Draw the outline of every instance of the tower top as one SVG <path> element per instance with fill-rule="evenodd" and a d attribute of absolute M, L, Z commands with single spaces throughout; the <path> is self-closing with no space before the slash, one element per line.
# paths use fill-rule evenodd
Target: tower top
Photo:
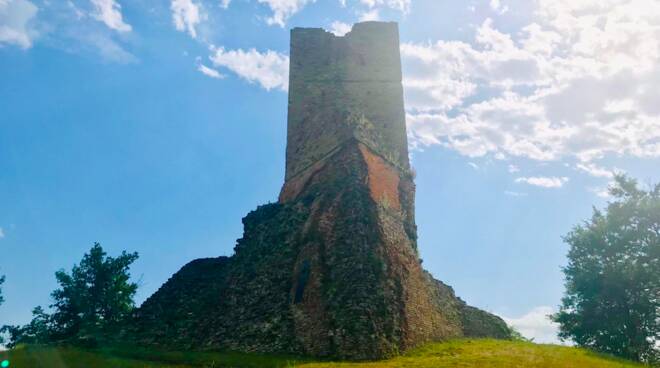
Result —
<path fill-rule="evenodd" d="M 354 25 L 351 31 L 344 36 L 337 36 L 320 28 L 294 28 L 291 32 L 289 99 L 286 168 L 286 181 L 301 174 L 318 162 L 325 159 L 343 145 L 354 140 L 359 141 L 395 166 L 405 169 L 409 168 L 405 123 L 398 28 L 395 22 L 362 22 Z"/>
<path fill-rule="evenodd" d="M 400 58 L 398 27 L 396 22 L 377 22 L 371 21 L 355 24 L 350 32 L 343 36 L 337 36 L 321 28 L 295 28 L 291 30 L 291 63 L 290 67 L 292 80 L 308 82 L 321 81 L 377 81 L 402 82 Z"/>

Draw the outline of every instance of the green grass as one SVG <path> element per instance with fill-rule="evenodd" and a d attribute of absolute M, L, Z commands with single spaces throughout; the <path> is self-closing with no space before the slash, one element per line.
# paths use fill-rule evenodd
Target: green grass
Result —
<path fill-rule="evenodd" d="M 134 348 L 110 348 L 87 350 L 64 347 L 50 347 L 26 346 L 5 352 L 0 352 L 0 360 L 9 359 L 11 363 L 10 368 L 152 368 L 208 368 L 225 367 L 248 368 L 254 367 L 347 368 L 372 368 L 376 367 L 391 368 L 405 367 L 416 368 L 429 368 L 458 367 L 462 368 L 491 367 L 587 368 L 596 367 L 610 368 L 643 367 L 641 365 L 593 353 L 582 349 L 552 345 L 542 345 L 530 343 L 494 340 L 458 340 L 450 342 L 431 344 L 410 352 L 403 356 L 385 361 L 362 363 L 332 362 L 321 362 L 293 357 L 252 354 L 209 352 L 163 352 Z"/>

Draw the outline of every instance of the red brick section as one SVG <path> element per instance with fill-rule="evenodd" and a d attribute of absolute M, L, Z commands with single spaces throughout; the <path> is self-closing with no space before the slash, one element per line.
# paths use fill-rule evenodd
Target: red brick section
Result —
<path fill-rule="evenodd" d="M 379 156 L 375 154 L 368 148 L 362 144 L 359 144 L 359 148 L 366 162 L 368 170 L 368 185 L 373 199 L 378 203 L 388 206 L 397 210 L 401 210 L 401 204 L 399 198 L 399 183 L 400 179 L 398 171 Z"/>
<path fill-rule="evenodd" d="M 326 161 L 325 159 L 315 163 L 311 166 L 302 172 L 286 181 L 281 191 L 279 198 L 279 203 L 284 203 L 289 202 L 297 198 L 311 178 L 320 170 L 324 167 Z"/>

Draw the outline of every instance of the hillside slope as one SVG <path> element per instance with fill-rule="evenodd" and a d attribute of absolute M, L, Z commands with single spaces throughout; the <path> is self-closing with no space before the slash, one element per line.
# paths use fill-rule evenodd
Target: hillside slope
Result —
<path fill-rule="evenodd" d="M 637 364 L 592 353 L 582 349 L 558 346 L 496 340 L 458 340 L 450 342 L 431 344 L 394 359 L 376 362 L 362 363 L 317 362 L 293 357 L 230 353 L 202 352 L 163 352 L 135 349 L 108 349 L 82 350 L 70 348 L 24 347 L 5 352 L 0 352 L 0 360 L 10 359 L 10 367 L 51 368 L 145 368 L 150 367 L 155 368 L 268 367 L 333 368 L 372 368 L 377 367 L 392 368 L 399 367 L 428 368 L 459 367 L 463 368 L 482 367 L 583 368 L 625 368 L 644 367 Z"/>

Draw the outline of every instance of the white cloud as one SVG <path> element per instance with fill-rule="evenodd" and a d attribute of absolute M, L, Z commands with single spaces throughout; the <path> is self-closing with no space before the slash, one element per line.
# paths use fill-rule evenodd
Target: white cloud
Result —
<path fill-rule="evenodd" d="M 558 325 L 550 320 L 548 317 L 556 311 L 551 307 L 547 306 L 541 306 L 533 309 L 521 317 L 515 318 L 502 317 L 506 323 L 512 326 L 526 338 L 533 338 L 535 343 L 550 343 L 559 344 L 561 343 L 557 336 L 558 332 Z"/>
<path fill-rule="evenodd" d="M 410 11 L 411 0 L 360 0 L 360 3 L 370 8 L 381 7 L 385 7 L 400 11 L 406 13 Z"/>
<path fill-rule="evenodd" d="M 108 27 L 119 32 L 128 32 L 132 30 L 131 26 L 123 21 L 123 17 L 121 11 L 121 6 L 114 0 L 90 0 L 94 7 L 93 17 L 99 21 L 103 22 Z"/>
<path fill-rule="evenodd" d="M 4 231 L 2 227 L 0 227 L 0 239 L 4 238 L 5 236 L 5 235 Z"/>
<path fill-rule="evenodd" d="M 592 163 L 577 163 L 576 168 L 582 171 L 587 173 L 592 176 L 597 177 L 609 178 L 613 178 L 615 173 L 621 170 L 611 170 L 600 167 Z"/>
<path fill-rule="evenodd" d="M 222 47 L 218 48 L 213 48 L 213 53 L 210 58 L 214 66 L 228 69 L 251 83 L 258 83 L 267 90 L 275 89 L 279 89 L 284 91 L 288 90 L 289 57 L 271 50 L 262 53 L 252 49 L 245 51 L 241 49 L 233 50 L 226 50 Z"/>
<path fill-rule="evenodd" d="M 223 79 L 225 76 L 220 73 L 216 70 L 208 67 L 200 63 L 201 64 L 198 64 L 197 70 L 203 74 L 216 79 Z"/>
<path fill-rule="evenodd" d="M 87 15 L 84 11 L 79 8 L 72 0 L 67 0 L 67 6 L 73 11 L 76 16 L 76 20 L 80 20 L 86 17 Z"/>
<path fill-rule="evenodd" d="M 517 166 L 513 164 L 509 164 L 507 169 L 509 173 L 516 173 L 520 171 L 520 170 Z"/>
<path fill-rule="evenodd" d="M 309 3 L 315 2 L 315 0 L 258 0 L 258 2 L 268 5 L 273 13 L 271 17 L 266 18 L 266 22 L 270 25 L 279 25 L 280 27 L 284 27 L 287 20 L 290 17 L 301 10 Z"/>
<path fill-rule="evenodd" d="M 472 162 L 468 162 L 467 164 L 474 169 L 477 170 L 479 169 L 479 167 L 476 163 Z"/>
<path fill-rule="evenodd" d="M 4 44 L 16 45 L 24 49 L 30 48 L 36 33 L 30 26 L 30 22 L 34 19 L 37 13 L 38 9 L 34 4 L 26 0 L 0 0 L 0 47 Z"/>
<path fill-rule="evenodd" d="M 539 0 L 534 20 L 519 30 L 508 33 L 497 30 L 489 19 L 477 27 L 472 43 L 442 40 L 431 43 L 406 43 L 401 47 L 404 70 L 404 82 L 410 138 L 412 147 L 439 144 L 470 157 L 489 155 L 504 157 L 519 157 L 543 161 L 573 158 L 584 164 L 609 155 L 640 157 L 660 157 L 660 92 L 656 87 L 660 82 L 660 2 L 653 0 L 586 0 L 577 2 L 570 0 Z"/>
<path fill-rule="evenodd" d="M 186 32 L 193 38 L 197 38 L 196 26 L 207 17 L 199 5 L 191 0 L 172 0 L 171 5 L 172 17 L 175 27 L 179 31 Z"/>
<path fill-rule="evenodd" d="M 607 199 L 611 198 L 611 196 L 609 192 L 609 187 L 592 187 L 588 188 L 588 190 L 597 196 L 601 198 Z"/>
<path fill-rule="evenodd" d="M 134 55 L 127 51 L 118 43 L 106 34 L 95 32 L 91 32 L 89 33 L 79 35 L 77 41 L 93 46 L 97 51 L 103 60 L 123 64 L 128 64 L 138 62 L 138 60 Z"/>
<path fill-rule="evenodd" d="M 519 177 L 515 179 L 515 183 L 526 183 L 530 185 L 542 187 L 547 188 L 559 188 L 563 186 L 570 179 L 566 177 Z"/>
<path fill-rule="evenodd" d="M 504 14 L 505 13 L 509 10 L 508 6 L 502 4 L 500 0 L 490 0 L 489 4 L 492 10 L 500 14 Z"/>
<path fill-rule="evenodd" d="M 371 9 L 371 10 L 364 12 L 359 15 L 359 20 L 360 22 L 371 21 L 376 21 L 380 19 L 379 9 Z"/>
<path fill-rule="evenodd" d="M 525 197 L 529 194 L 526 193 L 513 191 L 505 191 L 504 193 L 509 196 L 514 197 Z"/>
<path fill-rule="evenodd" d="M 350 32 L 352 27 L 349 24 L 337 21 L 335 21 L 331 24 L 330 31 L 337 36 L 343 36 L 347 33 Z"/>
<path fill-rule="evenodd" d="M 229 6 L 231 2 L 231 0 L 220 0 L 220 6 L 225 9 L 227 9 Z"/>

